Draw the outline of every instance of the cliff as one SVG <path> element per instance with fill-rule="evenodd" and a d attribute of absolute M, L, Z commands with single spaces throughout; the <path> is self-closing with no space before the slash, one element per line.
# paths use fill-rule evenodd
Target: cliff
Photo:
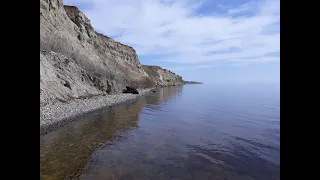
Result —
<path fill-rule="evenodd" d="M 40 106 L 44 106 L 58 102 L 66 102 L 74 99 L 102 95 L 120 93 L 125 86 L 129 85 L 138 88 L 149 88 L 158 85 L 180 85 L 182 78 L 169 71 L 159 67 L 154 70 L 148 66 L 142 66 L 139 61 L 136 51 L 131 47 L 117 42 L 106 36 L 96 32 L 91 25 L 90 21 L 77 7 L 71 6 L 64 6 L 62 0 L 40 0 Z"/>
<path fill-rule="evenodd" d="M 176 86 L 184 84 L 184 81 L 183 81 L 181 76 L 177 75 L 174 73 L 166 69 L 164 69 L 158 66 L 155 66 L 143 65 L 143 68 L 156 84 L 156 86 Z"/>

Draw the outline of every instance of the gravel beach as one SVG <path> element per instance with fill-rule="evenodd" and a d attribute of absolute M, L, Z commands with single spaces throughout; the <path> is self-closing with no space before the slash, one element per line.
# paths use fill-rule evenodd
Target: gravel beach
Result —
<path fill-rule="evenodd" d="M 138 95 L 130 94 L 122 94 L 102 96 L 97 96 L 87 99 L 76 99 L 68 103 L 57 103 L 53 105 L 48 105 L 40 108 L 40 135 L 45 134 L 59 127 L 60 127 L 80 118 L 82 118 L 94 112 L 97 112 L 103 109 L 127 102 L 128 102 L 144 95 L 151 91 L 153 89 L 140 89 Z"/>

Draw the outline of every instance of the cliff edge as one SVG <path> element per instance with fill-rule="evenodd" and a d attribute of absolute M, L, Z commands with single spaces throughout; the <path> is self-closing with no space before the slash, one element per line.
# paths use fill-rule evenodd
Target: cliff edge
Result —
<path fill-rule="evenodd" d="M 143 65 L 143 68 L 147 73 L 156 84 L 156 86 L 177 86 L 185 84 L 181 76 L 177 75 L 169 70 L 161 68 L 160 66 L 155 66 Z"/>
<path fill-rule="evenodd" d="M 151 88 L 156 86 L 183 85 L 182 78 L 169 71 L 156 66 L 145 66 L 141 65 L 135 50 L 131 47 L 117 42 L 110 38 L 95 31 L 91 24 L 89 19 L 75 6 L 64 6 L 62 0 L 40 0 L 40 107 L 59 102 L 68 102 L 74 99 L 86 98 L 94 96 L 120 93 L 125 86 L 129 85 L 138 88 Z"/>

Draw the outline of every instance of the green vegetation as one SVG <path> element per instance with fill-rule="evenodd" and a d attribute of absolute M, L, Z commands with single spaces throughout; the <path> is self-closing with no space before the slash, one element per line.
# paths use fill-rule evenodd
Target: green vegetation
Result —
<path fill-rule="evenodd" d="M 184 81 L 181 76 L 177 75 L 178 79 L 181 83 L 184 83 Z"/>

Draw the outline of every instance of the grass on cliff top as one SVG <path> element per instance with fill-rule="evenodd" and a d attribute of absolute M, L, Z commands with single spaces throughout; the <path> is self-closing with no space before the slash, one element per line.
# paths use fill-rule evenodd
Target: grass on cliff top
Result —
<path fill-rule="evenodd" d="M 178 79 L 181 83 L 184 83 L 185 82 L 182 78 L 181 76 L 177 75 Z"/>

